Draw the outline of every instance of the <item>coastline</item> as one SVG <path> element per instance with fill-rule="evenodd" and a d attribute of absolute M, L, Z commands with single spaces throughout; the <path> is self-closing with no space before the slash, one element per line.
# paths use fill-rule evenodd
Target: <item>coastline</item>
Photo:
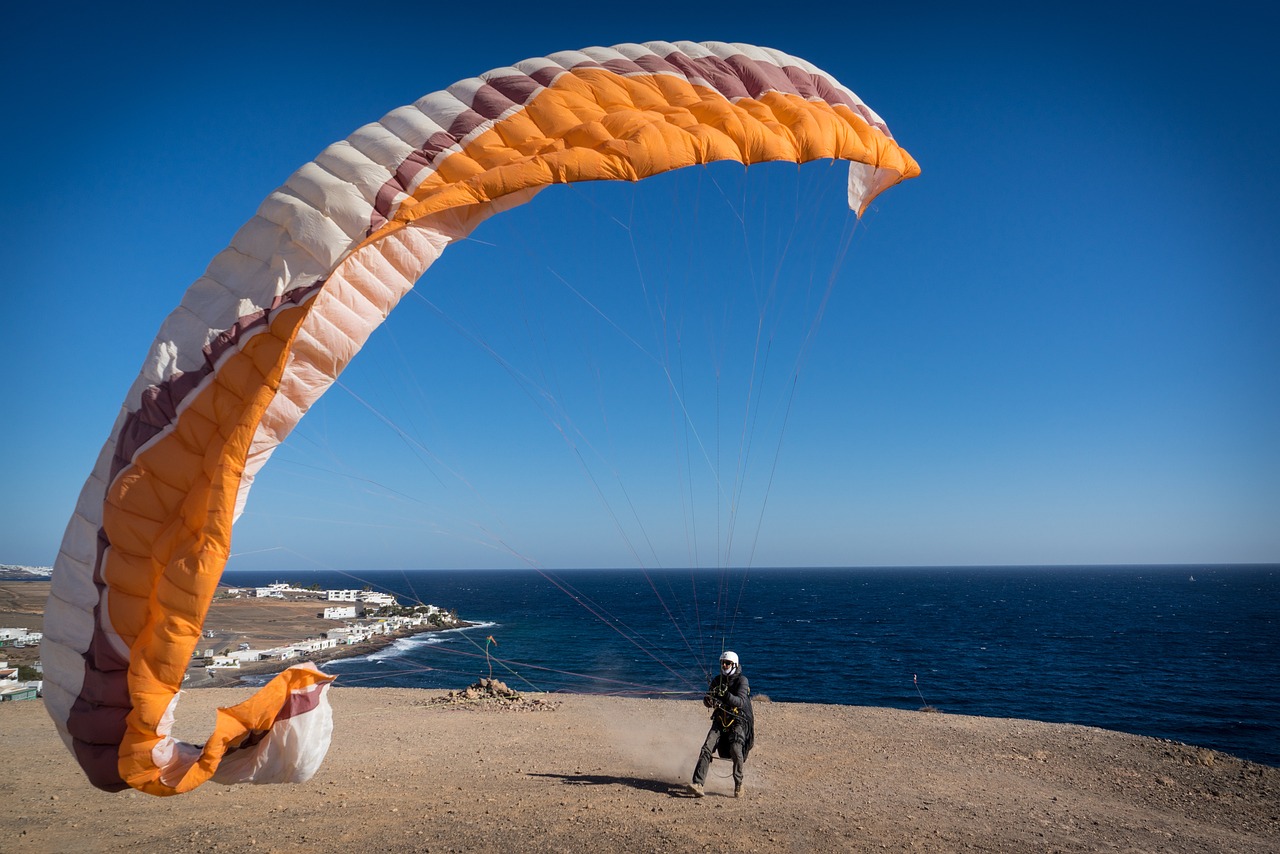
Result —
<path fill-rule="evenodd" d="M 241 663 L 238 668 L 210 668 L 194 665 L 188 669 L 188 679 L 182 686 L 183 690 L 234 687 L 244 685 L 243 676 L 273 676 L 297 664 L 309 662 L 323 669 L 324 664 L 335 661 L 366 656 L 393 645 L 396 641 L 424 634 L 463 630 L 476 627 L 483 624 L 459 620 L 459 624 L 445 627 L 430 626 L 399 630 L 393 633 L 376 635 L 362 641 L 307 653 L 288 660 L 276 660 Z M 196 675 L 198 671 L 206 671 L 203 676 Z"/>
<path fill-rule="evenodd" d="M 217 598 L 211 603 L 201 644 L 215 649 L 245 643 L 255 649 L 266 649 L 299 643 L 342 625 L 341 621 L 325 620 L 315 614 L 324 602 L 312 598 L 284 599 Z M 422 634 L 463 630 L 486 624 L 459 619 L 456 624 L 444 626 L 429 625 L 410 627 L 386 634 L 376 634 L 357 642 L 309 652 L 288 660 L 244 662 L 237 668 L 210 668 L 194 663 L 189 666 L 182 690 L 237 687 L 244 684 L 243 677 L 274 675 L 306 660 L 323 668 L 324 663 L 368 655 L 389 647 L 397 641 Z M 50 581 L 41 578 L 25 579 L 0 578 L 0 626 L 18 626 L 35 631 L 43 631 L 43 611 L 50 589 Z M 5 647 L 0 657 L 14 665 L 33 665 L 39 658 L 39 646 Z"/>

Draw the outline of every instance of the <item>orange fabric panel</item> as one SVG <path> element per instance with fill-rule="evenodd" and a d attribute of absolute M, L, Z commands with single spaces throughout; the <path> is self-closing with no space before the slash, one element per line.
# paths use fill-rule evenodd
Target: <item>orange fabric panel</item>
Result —
<path fill-rule="evenodd" d="M 394 219 L 403 224 L 447 208 L 495 199 L 520 189 L 578 180 L 637 179 L 694 164 L 728 160 L 748 163 L 778 160 L 800 162 L 823 158 L 838 158 L 879 165 L 898 172 L 904 179 L 920 172 L 914 160 L 893 141 L 850 110 L 778 92 L 730 103 L 718 94 L 668 75 L 623 77 L 597 68 L 566 73 L 522 110 L 471 139 L 463 151 L 445 159 L 412 193 L 412 199 L 402 204 Z"/>
<path fill-rule="evenodd" d="M 114 547 L 105 557 L 103 575 L 113 587 L 108 596 L 113 627 L 123 638 L 132 639 L 129 686 L 136 696 L 121 751 L 121 771 L 126 780 L 152 779 L 159 771 L 145 771 L 137 762 L 159 740 L 156 732 L 199 642 L 201 627 L 226 559 L 235 499 L 244 457 L 260 417 L 274 393 L 286 358 L 288 342 L 306 314 L 307 305 L 280 310 L 267 332 L 253 336 L 223 364 L 211 383 L 190 400 L 171 431 L 137 455 L 134 468 L 113 484 L 102 522 Z M 149 598 L 117 594 L 115 583 L 126 579 L 130 591 L 145 591 Z M 172 481 L 159 489 L 146 486 L 160 470 Z M 135 757 L 126 773 L 125 756 Z"/>

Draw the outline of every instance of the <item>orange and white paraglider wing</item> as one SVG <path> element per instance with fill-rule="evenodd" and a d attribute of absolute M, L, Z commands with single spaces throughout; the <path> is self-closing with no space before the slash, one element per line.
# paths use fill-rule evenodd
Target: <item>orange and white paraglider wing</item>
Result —
<path fill-rule="evenodd" d="M 825 72 L 783 53 L 744 45 L 653 42 L 554 54 L 470 78 L 391 113 L 324 151 L 268 197 L 163 324 L 81 496 L 56 560 L 42 652 L 47 706 L 62 736 L 94 784 L 112 791 L 129 786 L 160 795 L 184 792 L 205 781 L 270 782 L 306 780 L 320 764 L 330 740 L 329 677 L 310 666 L 290 668 L 244 703 L 220 712 L 214 733 L 200 749 L 170 735 L 178 692 L 229 552 L 232 527 L 257 471 L 402 297 L 449 244 L 466 236 L 482 219 L 526 201 L 549 184 L 591 180 L 637 180 L 680 167 L 729 160 L 745 163 L 842 158 L 850 163 L 849 204 L 860 213 L 880 191 L 920 171 L 877 115 Z"/>

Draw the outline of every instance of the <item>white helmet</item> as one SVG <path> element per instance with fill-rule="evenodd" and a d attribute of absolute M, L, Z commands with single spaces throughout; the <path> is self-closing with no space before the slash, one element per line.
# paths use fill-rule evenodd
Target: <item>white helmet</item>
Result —
<path fill-rule="evenodd" d="M 737 654 L 731 651 L 725 651 L 720 656 L 721 670 L 727 674 L 734 674 L 739 668 L 739 660 Z M 726 662 L 730 665 L 726 670 L 724 666 Z"/>

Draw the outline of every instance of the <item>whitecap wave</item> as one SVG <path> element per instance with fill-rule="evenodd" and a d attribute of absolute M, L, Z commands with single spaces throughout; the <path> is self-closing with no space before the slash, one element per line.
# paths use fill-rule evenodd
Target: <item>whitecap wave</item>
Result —
<path fill-rule="evenodd" d="M 329 665 L 363 662 L 381 662 L 406 656 L 414 650 L 447 642 L 450 635 L 464 633 L 473 630 L 491 628 L 499 623 L 483 621 L 465 627 L 422 633 L 403 638 L 396 639 L 393 643 L 365 655 L 333 660 Z"/>

